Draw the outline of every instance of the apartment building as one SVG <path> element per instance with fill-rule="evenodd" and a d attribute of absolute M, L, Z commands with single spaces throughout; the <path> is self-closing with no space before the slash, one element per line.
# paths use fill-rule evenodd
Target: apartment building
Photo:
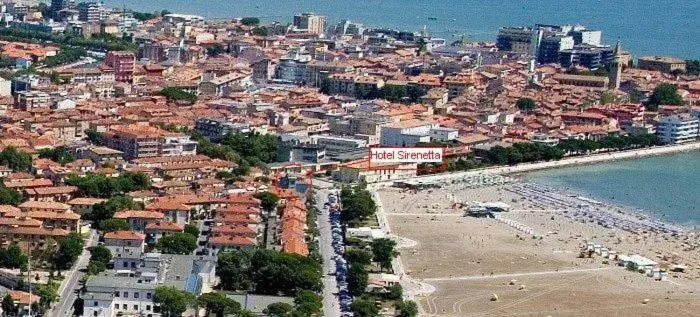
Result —
<path fill-rule="evenodd" d="M 104 61 L 105 65 L 111 67 L 114 71 L 115 76 L 115 80 L 121 82 L 130 82 L 133 80 L 134 70 L 134 66 L 135 56 L 133 52 L 123 51 L 110 51 L 106 56 Z"/>
<path fill-rule="evenodd" d="M 684 60 L 677 58 L 665 56 L 646 56 L 638 58 L 638 68 L 649 70 L 654 70 L 669 73 L 677 70 L 684 72 L 686 68 L 686 64 Z"/>
<path fill-rule="evenodd" d="M 196 155 L 197 142 L 192 140 L 188 134 L 169 132 L 158 127 L 141 124 L 130 124 L 126 125 L 112 126 L 108 131 L 102 134 L 102 139 L 107 147 L 123 152 L 123 157 L 130 160 L 139 158 L 161 156 L 177 156 Z"/>
<path fill-rule="evenodd" d="M 305 31 L 309 33 L 319 35 L 324 34 L 326 23 L 326 17 L 324 16 L 317 15 L 313 13 L 300 13 L 302 14 L 295 15 L 293 19 L 293 25 L 295 29 L 301 31 Z"/>
<path fill-rule="evenodd" d="M 700 121 L 698 117 L 685 113 L 684 114 L 680 114 L 664 116 L 661 117 L 657 126 L 657 134 L 661 143 L 670 144 L 688 142 L 696 140 L 700 135 Z"/>
<path fill-rule="evenodd" d="M 216 258 L 186 255 L 171 255 L 156 253 L 142 253 L 136 256 L 123 257 L 115 256 L 115 270 L 109 270 L 102 274 L 90 276 L 85 284 L 85 292 L 80 296 L 84 303 L 82 315 L 87 316 L 105 317 L 124 316 L 144 316 L 156 317 L 161 315 L 154 302 L 156 287 L 161 286 L 171 286 L 197 296 L 201 294 L 203 289 L 211 289 L 214 283 Z M 194 315 L 194 310 L 190 309 L 185 315 Z"/>
<path fill-rule="evenodd" d="M 398 147 L 414 146 L 419 143 L 427 143 L 433 141 L 437 141 L 446 142 L 454 140 L 458 137 L 458 131 L 454 129 L 439 127 L 438 124 L 417 119 L 413 119 L 398 122 L 390 123 L 381 127 L 380 145 L 385 146 L 400 146 Z"/>
<path fill-rule="evenodd" d="M 238 123 L 230 122 L 226 120 L 218 118 L 198 118 L 195 124 L 195 130 L 200 133 L 206 138 L 215 142 L 221 140 L 227 133 L 246 133 L 251 131 L 248 123 Z"/>

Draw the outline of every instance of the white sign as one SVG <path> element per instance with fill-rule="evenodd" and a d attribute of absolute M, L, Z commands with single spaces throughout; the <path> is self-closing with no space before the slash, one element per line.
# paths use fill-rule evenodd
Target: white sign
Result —
<path fill-rule="evenodd" d="M 410 148 L 402 147 L 371 147 L 369 161 L 371 163 L 443 163 L 443 148 L 414 147 Z"/>

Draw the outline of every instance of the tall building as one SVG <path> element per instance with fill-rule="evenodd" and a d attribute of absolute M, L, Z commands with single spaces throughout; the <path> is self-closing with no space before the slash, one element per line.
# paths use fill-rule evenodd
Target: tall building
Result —
<path fill-rule="evenodd" d="M 562 67 L 567 68 L 577 66 L 581 66 L 593 70 L 597 69 L 609 63 L 613 62 L 614 53 L 614 49 L 610 47 L 596 47 L 588 45 L 576 45 L 571 49 L 563 50 L 559 52 L 559 62 Z"/>
<path fill-rule="evenodd" d="M 295 15 L 293 21 L 293 26 L 298 30 L 305 30 L 312 34 L 322 35 L 324 33 L 326 21 L 326 17 L 318 15 L 311 13 L 300 13 L 302 14 Z"/>
<path fill-rule="evenodd" d="M 665 116 L 661 117 L 657 129 L 657 134 L 661 143 L 666 144 L 670 144 L 688 142 L 696 140 L 700 135 L 700 122 L 697 117 L 687 113 Z"/>
<path fill-rule="evenodd" d="M 107 66 L 111 67 L 114 71 L 116 81 L 123 82 L 131 82 L 133 78 L 134 68 L 134 64 L 135 56 L 133 52 L 123 51 L 110 51 L 107 55 L 104 62 Z"/>
<path fill-rule="evenodd" d="M 85 3 L 80 3 L 78 6 L 79 16 L 79 20 L 92 23 L 100 22 L 102 18 L 103 4 L 96 2 L 89 2 Z"/>
<path fill-rule="evenodd" d="M 533 37 L 532 28 L 528 27 L 502 27 L 499 31 L 497 37 L 497 42 L 496 44 L 499 50 L 504 51 L 508 51 L 526 54 L 531 52 L 530 43 L 531 45 Z"/>
<path fill-rule="evenodd" d="M 543 38 L 539 41 L 539 46 L 536 54 L 538 64 L 557 63 L 559 60 L 559 52 L 564 50 L 573 49 L 575 41 L 573 37 L 569 36 L 563 36 L 558 35 L 554 36 L 550 36 Z"/>
<path fill-rule="evenodd" d="M 133 159 L 158 156 L 183 156 L 196 154 L 197 142 L 192 140 L 189 135 L 182 133 L 175 133 L 166 131 L 154 126 L 139 124 L 131 124 L 129 125 L 118 125 L 110 127 L 108 131 L 103 133 L 101 137 L 107 147 L 121 151 L 125 159 Z"/>
<path fill-rule="evenodd" d="M 615 90 L 620 89 L 621 75 L 622 64 L 621 61 L 621 45 L 619 39 L 615 47 L 613 61 L 610 65 L 609 78 L 609 88 Z"/>

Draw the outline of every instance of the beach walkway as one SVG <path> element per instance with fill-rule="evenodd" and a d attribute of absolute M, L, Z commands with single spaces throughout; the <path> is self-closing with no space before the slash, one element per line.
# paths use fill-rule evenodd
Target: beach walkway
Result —
<path fill-rule="evenodd" d="M 571 274 L 591 272 L 605 270 L 609 270 L 616 267 L 603 267 L 601 268 L 579 269 L 553 270 L 535 272 L 513 273 L 500 274 L 486 275 L 479 275 L 450 277 L 434 278 L 428 278 L 422 279 L 422 281 L 429 282 L 439 282 L 461 280 L 459 281 L 470 280 L 479 280 L 490 279 L 507 278 L 516 277 L 531 276 L 546 275 L 567 274 Z"/>

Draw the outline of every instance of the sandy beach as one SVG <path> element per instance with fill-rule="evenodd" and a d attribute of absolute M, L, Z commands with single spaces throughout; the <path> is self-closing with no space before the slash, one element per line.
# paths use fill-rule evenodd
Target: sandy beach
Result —
<path fill-rule="evenodd" d="M 441 187 L 416 191 L 389 187 L 376 189 L 382 204 L 382 212 L 394 236 L 400 237 L 401 264 L 405 272 L 404 280 L 424 283 L 429 291 L 417 296 L 424 316 L 695 316 L 700 307 L 700 241 L 697 234 L 688 231 L 678 235 L 650 230 L 646 232 L 600 225 L 598 221 L 583 220 L 562 212 L 562 206 L 552 203 L 533 202 L 528 194 L 520 193 L 522 182 L 489 184 L 494 179 L 480 179 L 472 186 L 446 179 L 448 183 Z M 594 257 L 579 257 L 581 248 L 590 242 L 604 246 L 621 254 L 638 254 L 658 262 L 660 267 L 665 268 L 673 264 L 683 264 L 688 267 L 684 273 L 669 272 L 667 281 L 656 281 L 652 277 L 617 266 L 615 261 Z M 502 202 L 511 205 L 511 211 L 500 213 L 502 219 L 463 217 L 464 209 L 459 207 L 478 202 Z M 649 220 L 622 213 L 632 221 L 647 224 Z M 609 216 L 602 211 L 593 211 L 593 216 Z M 700 144 L 687 144 L 689 150 L 697 148 Z M 499 300 L 491 301 L 494 293 Z M 407 292 L 416 291 L 408 286 Z M 516 172 L 529 170 L 523 167 Z"/>

